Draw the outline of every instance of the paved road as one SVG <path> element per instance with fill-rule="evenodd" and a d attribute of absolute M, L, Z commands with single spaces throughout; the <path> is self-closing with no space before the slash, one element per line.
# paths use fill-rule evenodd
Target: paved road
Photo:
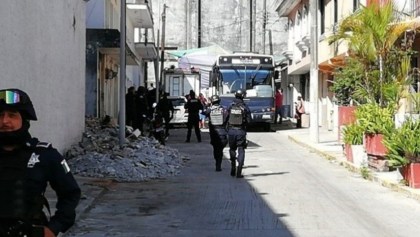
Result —
<path fill-rule="evenodd" d="M 190 157 L 181 175 L 164 180 L 157 180 L 143 183 L 113 184 L 107 192 L 103 193 L 88 212 L 82 215 L 74 228 L 65 236 L 90 236 L 187 237 L 199 236 L 208 237 L 231 237 L 329 236 L 418 236 L 420 229 L 420 203 L 372 183 L 319 156 L 304 149 L 288 140 L 285 131 L 274 133 L 249 133 L 250 146 L 247 150 L 244 174 L 244 179 L 233 178 L 229 176 L 229 160 L 224 160 L 222 172 L 215 172 L 211 151 L 211 147 L 208 143 L 208 134 L 203 134 L 203 143 L 196 143 L 194 135 L 190 144 L 184 143 L 186 130 L 179 129 L 173 132 L 168 145 L 177 148 Z"/>

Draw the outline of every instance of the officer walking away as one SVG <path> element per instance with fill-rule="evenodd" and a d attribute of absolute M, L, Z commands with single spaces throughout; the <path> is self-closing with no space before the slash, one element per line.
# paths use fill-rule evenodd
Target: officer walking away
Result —
<path fill-rule="evenodd" d="M 201 103 L 195 96 L 195 92 L 192 90 L 190 90 L 188 102 L 184 105 L 184 108 L 188 110 L 187 133 L 187 137 L 185 142 L 190 142 L 192 127 L 194 127 L 196 136 L 198 142 L 201 142 L 201 133 L 199 127 L 199 111 L 204 109 Z"/>
<path fill-rule="evenodd" d="M 235 98 L 232 103 L 228 109 L 228 137 L 230 149 L 229 151 L 230 155 L 231 165 L 231 176 L 235 176 L 235 174 L 237 178 L 243 178 L 242 169 L 244 164 L 245 156 L 245 149 L 247 145 L 247 141 L 246 136 L 247 135 L 246 128 L 247 124 L 251 121 L 251 114 L 250 110 L 243 100 L 245 96 L 245 91 L 241 90 L 237 90 L 235 93 Z M 236 168 L 236 159 L 238 161 L 238 165 Z"/>
<path fill-rule="evenodd" d="M 145 122 L 148 115 L 149 110 L 147 96 L 147 91 L 145 87 L 143 86 L 139 86 L 137 90 L 136 101 L 135 100 L 137 115 L 137 127 L 141 132 L 141 136 L 145 136 L 144 125 Z"/>
<path fill-rule="evenodd" d="M 174 108 L 172 103 L 168 98 L 168 94 L 170 94 L 166 92 L 162 92 L 160 99 L 157 105 L 157 110 L 159 110 L 164 120 L 165 124 L 165 137 L 168 137 L 169 135 L 170 120 L 174 119 L 173 118 L 174 112 Z"/>
<path fill-rule="evenodd" d="M 226 146 L 228 142 L 226 124 L 227 110 L 223 108 L 220 104 L 220 99 L 218 95 L 213 95 L 211 98 L 211 107 L 207 108 L 203 113 L 209 120 L 209 124 L 210 142 L 213 147 L 213 155 L 215 160 L 216 168 L 217 173 L 222 170 L 221 167 L 223 156 L 223 150 L 225 146 Z"/>
<path fill-rule="evenodd" d="M 136 94 L 135 87 L 131 86 L 133 87 L 128 88 L 127 94 L 125 96 L 126 105 L 125 103 L 126 109 L 126 125 L 136 128 L 137 123 L 136 118 L 137 117 L 135 99 L 136 101 Z"/>
<path fill-rule="evenodd" d="M 0 199 L 0 236 L 56 237 L 60 232 L 66 232 L 75 222 L 75 210 L 81 195 L 81 191 L 68 166 L 62 155 L 47 142 L 41 142 L 29 134 L 30 120 L 38 120 L 29 96 L 24 92 L 18 89 L 2 89 L 0 93 L 0 188 L 1 192 Z M 56 213 L 46 215 L 43 211 L 44 206 L 49 211 L 48 202 L 44 195 L 48 182 L 57 195 Z"/>

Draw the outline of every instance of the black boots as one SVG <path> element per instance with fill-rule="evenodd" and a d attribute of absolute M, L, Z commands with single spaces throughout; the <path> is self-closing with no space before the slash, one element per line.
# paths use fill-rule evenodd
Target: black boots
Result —
<path fill-rule="evenodd" d="M 244 176 L 242 174 L 242 166 L 238 166 L 236 172 L 236 178 L 243 178 Z"/>
<path fill-rule="evenodd" d="M 221 166 L 222 161 L 218 161 L 217 159 L 216 164 L 216 172 L 218 172 L 222 171 Z"/>
<path fill-rule="evenodd" d="M 231 171 L 230 175 L 234 177 L 236 174 L 236 163 L 237 162 L 233 161 L 231 163 Z"/>
<path fill-rule="evenodd" d="M 243 178 L 244 176 L 242 174 L 242 169 L 243 167 L 241 165 L 237 167 L 236 166 L 236 161 L 231 161 L 231 170 L 230 175 L 233 177 L 239 178 Z"/>

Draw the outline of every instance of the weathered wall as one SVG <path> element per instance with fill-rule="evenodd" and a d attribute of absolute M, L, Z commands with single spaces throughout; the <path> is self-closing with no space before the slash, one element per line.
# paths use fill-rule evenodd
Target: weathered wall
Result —
<path fill-rule="evenodd" d="M 39 119 L 31 123 L 31 133 L 42 140 L 52 142 L 55 147 L 62 151 L 74 143 L 80 140 L 84 128 L 85 76 L 85 1 L 65 0 L 56 1 L 44 0 L 33 1 L 29 0 L 3 0 L 0 6 L 0 88 L 20 88 L 26 91 L 32 99 Z"/>
<path fill-rule="evenodd" d="M 204 47 L 216 43 L 226 49 L 234 51 L 249 51 L 250 47 L 250 7 L 249 0 L 209 0 L 207 1 L 201 0 L 202 11 L 201 24 L 202 22 L 201 46 Z M 165 45 L 168 47 L 177 47 L 180 49 L 193 48 L 197 47 L 198 13 L 197 8 L 198 0 L 174 0 L 168 1 L 158 0 L 153 2 L 154 19 L 156 24 L 156 29 L 161 28 L 161 14 L 163 10 L 163 3 L 167 4 L 166 15 Z M 287 21 L 279 18 L 275 12 L 273 4 L 274 0 L 267 0 L 266 8 L 268 17 L 266 27 L 266 53 L 269 54 L 269 37 L 268 30 L 272 30 L 273 55 L 280 55 L 282 50 L 286 50 L 287 43 L 287 34 L 285 25 Z M 263 0 L 256 1 L 255 21 L 255 51 L 263 52 L 262 44 L 263 22 Z"/>

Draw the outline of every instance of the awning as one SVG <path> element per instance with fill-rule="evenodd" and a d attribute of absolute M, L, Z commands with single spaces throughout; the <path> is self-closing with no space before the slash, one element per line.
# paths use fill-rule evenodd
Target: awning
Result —
<path fill-rule="evenodd" d="M 288 61 L 289 60 L 285 57 L 287 56 L 281 55 L 273 55 L 275 63 L 275 65 L 281 65 L 283 63 Z"/>
<path fill-rule="evenodd" d="M 176 57 L 180 58 L 187 55 L 214 55 L 214 56 L 231 53 L 231 52 L 227 50 L 216 44 L 212 45 L 207 47 L 197 48 L 188 49 L 184 50 L 166 51 L 167 53 Z"/>
<path fill-rule="evenodd" d="M 319 71 L 320 71 L 327 74 L 333 74 L 336 68 L 343 66 L 345 63 L 346 54 L 341 54 L 339 55 L 334 57 L 319 64 L 318 67 Z"/>
<path fill-rule="evenodd" d="M 101 53 L 109 55 L 115 58 L 116 62 L 119 62 L 120 50 L 120 32 L 116 29 L 86 29 L 86 49 L 87 53 L 95 53 L 98 51 Z M 141 62 L 135 50 L 131 49 L 127 43 L 126 46 L 126 65 L 141 65 Z"/>

